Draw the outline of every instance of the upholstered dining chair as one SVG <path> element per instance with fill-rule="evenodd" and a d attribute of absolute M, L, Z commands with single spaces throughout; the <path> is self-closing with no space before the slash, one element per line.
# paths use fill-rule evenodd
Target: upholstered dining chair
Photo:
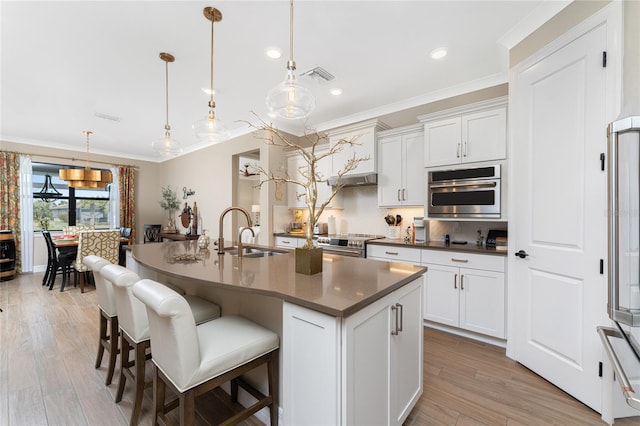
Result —
<path fill-rule="evenodd" d="M 156 367 L 154 375 L 154 424 L 158 424 L 159 419 L 168 424 L 166 413 L 178 405 L 181 425 L 192 425 L 195 420 L 195 398 L 231 380 L 231 399 L 236 401 L 239 384 L 259 401 L 228 419 L 222 424 L 235 424 L 249 417 L 264 407 L 270 407 L 270 425 L 277 426 L 277 409 L 273 399 L 277 392 L 277 382 L 274 364 L 278 358 L 279 338 L 277 334 L 240 316 L 224 316 L 216 320 L 198 325 L 193 321 L 190 307 L 185 298 L 167 287 L 153 280 L 143 279 L 134 285 L 132 294 L 146 305 L 153 351 L 153 362 Z M 242 380 L 239 376 L 265 363 L 267 367 L 269 393 L 265 395 L 255 388 Z M 165 404 L 165 395 L 167 387 L 178 395 L 178 400 Z"/>
<path fill-rule="evenodd" d="M 96 369 L 100 367 L 103 359 L 104 351 L 107 351 L 109 356 L 107 372 L 105 383 L 107 386 L 111 384 L 115 369 L 117 354 L 119 353 L 118 346 L 119 329 L 117 311 L 112 287 L 111 283 L 105 280 L 102 276 L 102 269 L 106 266 L 111 264 L 107 259 L 94 255 L 90 255 L 83 258 L 83 263 L 93 272 L 96 289 L 97 302 L 99 309 L 99 335 L 98 350 L 95 365 Z"/>
<path fill-rule="evenodd" d="M 122 400 L 127 378 L 131 379 L 135 386 L 134 404 L 130 421 L 130 425 L 136 425 L 142 408 L 143 393 L 145 388 L 151 386 L 152 382 L 145 382 L 145 361 L 153 356 L 146 353 L 150 346 L 149 323 L 145 305 L 132 295 L 132 286 L 141 279 L 135 272 L 118 265 L 108 265 L 101 269 L 102 277 L 113 285 L 114 296 L 119 319 L 121 360 L 118 387 L 115 400 L 117 404 Z M 220 317 L 220 306 L 195 296 L 185 296 L 189 301 L 192 311 L 191 321 L 199 324 L 207 321 L 214 320 Z M 134 353 L 134 359 L 130 361 L 129 356 L 132 349 Z M 130 369 L 135 368 L 135 372 Z"/>
<path fill-rule="evenodd" d="M 61 287 L 61 291 L 63 291 L 66 284 L 67 279 L 70 279 L 72 266 L 75 256 L 75 252 L 68 252 L 58 253 L 49 231 L 43 231 L 42 234 L 46 244 L 48 255 L 47 268 L 44 275 L 42 285 L 48 285 L 50 290 L 54 288 L 55 278 L 59 272 L 62 274 L 63 280 Z"/>
<path fill-rule="evenodd" d="M 87 280 L 87 275 L 90 270 L 83 262 L 84 257 L 91 255 L 96 255 L 105 259 L 111 263 L 118 264 L 119 260 L 120 234 L 119 230 L 97 230 L 95 231 L 82 231 L 78 232 L 78 243 L 77 256 L 74 265 L 76 276 L 80 274 L 80 284 L 81 292 L 84 293 L 84 287 Z"/>

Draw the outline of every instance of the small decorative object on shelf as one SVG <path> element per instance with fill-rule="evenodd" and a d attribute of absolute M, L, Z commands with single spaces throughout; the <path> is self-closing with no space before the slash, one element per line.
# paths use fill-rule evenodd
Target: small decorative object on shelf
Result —
<path fill-rule="evenodd" d="M 174 211 L 179 208 L 179 203 L 177 198 L 176 191 L 172 190 L 170 186 L 161 188 L 162 200 L 159 202 L 162 209 L 169 211 L 168 225 L 164 228 L 164 233 L 175 233 L 177 232 L 173 215 Z"/>

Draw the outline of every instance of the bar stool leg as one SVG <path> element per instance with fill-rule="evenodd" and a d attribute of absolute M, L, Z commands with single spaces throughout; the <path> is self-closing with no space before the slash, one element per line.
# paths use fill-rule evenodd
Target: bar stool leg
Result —
<path fill-rule="evenodd" d="M 107 319 L 104 314 L 102 310 L 99 310 L 99 339 L 98 350 L 95 365 L 96 369 L 100 367 L 102 360 L 105 348 L 104 343 L 107 339 Z"/>
<path fill-rule="evenodd" d="M 149 345 L 149 341 L 135 344 L 135 401 L 130 423 L 133 426 L 137 425 L 141 409 L 145 386 L 145 373 L 146 353 L 146 349 Z"/>
<path fill-rule="evenodd" d="M 109 364 L 107 373 L 106 382 L 105 382 L 107 386 L 111 384 L 114 373 L 115 372 L 116 358 L 119 352 L 118 348 L 119 332 L 119 326 L 118 317 L 117 316 L 110 318 L 109 345 Z"/>
<path fill-rule="evenodd" d="M 126 381 L 126 376 L 125 371 L 131 366 L 129 360 L 129 356 L 131 347 L 125 336 L 124 332 L 120 331 L 120 336 L 121 360 L 121 365 L 119 378 L 119 382 L 115 400 L 116 403 L 119 403 L 122 399 L 123 394 Z"/>

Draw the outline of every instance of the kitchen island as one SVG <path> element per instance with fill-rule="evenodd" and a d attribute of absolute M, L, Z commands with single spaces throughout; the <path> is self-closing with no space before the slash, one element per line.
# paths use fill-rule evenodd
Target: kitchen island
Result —
<path fill-rule="evenodd" d="M 136 245 L 132 247 L 127 265 L 145 277 L 149 277 L 216 302 L 222 306 L 223 315 L 238 314 L 245 316 L 278 333 L 281 340 L 279 406 L 284 424 L 402 424 L 422 393 L 422 297 L 423 275 L 427 268 L 396 262 L 387 262 L 330 255 L 323 256 L 323 272 L 312 276 L 294 273 L 294 253 L 252 258 L 199 250 L 195 241 Z M 247 379 L 264 388 L 264 378 L 251 376 Z"/>

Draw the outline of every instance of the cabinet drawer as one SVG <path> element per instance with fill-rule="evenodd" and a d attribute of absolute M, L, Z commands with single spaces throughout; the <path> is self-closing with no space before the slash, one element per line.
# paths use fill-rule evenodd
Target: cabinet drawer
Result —
<path fill-rule="evenodd" d="M 292 248 L 296 248 L 300 246 L 302 241 L 302 245 L 304 243 L 304 239 L 301 238 L 291 237 L 276 236 L 275 239 L 275 245 L 279 247 Z"/>
<path fill-rule="evenodd" d="M 488 255 L 450 251 L 432 250 L 422 250 L 422 254 L 421 263 L 430 263 L 451 266 L 487 270 L 501 272 L 505 272 L 505 262 L 506 258 L 502 256 Z"/>
<path fill-rule="evenodd" d="M 367 257 L 379 258 L 383 259 L 392 260 L 403 262 L 410 262 L 418 264 L 421 260 L 421 249 L 406 247 L 400 247 L 384 245 L 367 245 Z"/>

